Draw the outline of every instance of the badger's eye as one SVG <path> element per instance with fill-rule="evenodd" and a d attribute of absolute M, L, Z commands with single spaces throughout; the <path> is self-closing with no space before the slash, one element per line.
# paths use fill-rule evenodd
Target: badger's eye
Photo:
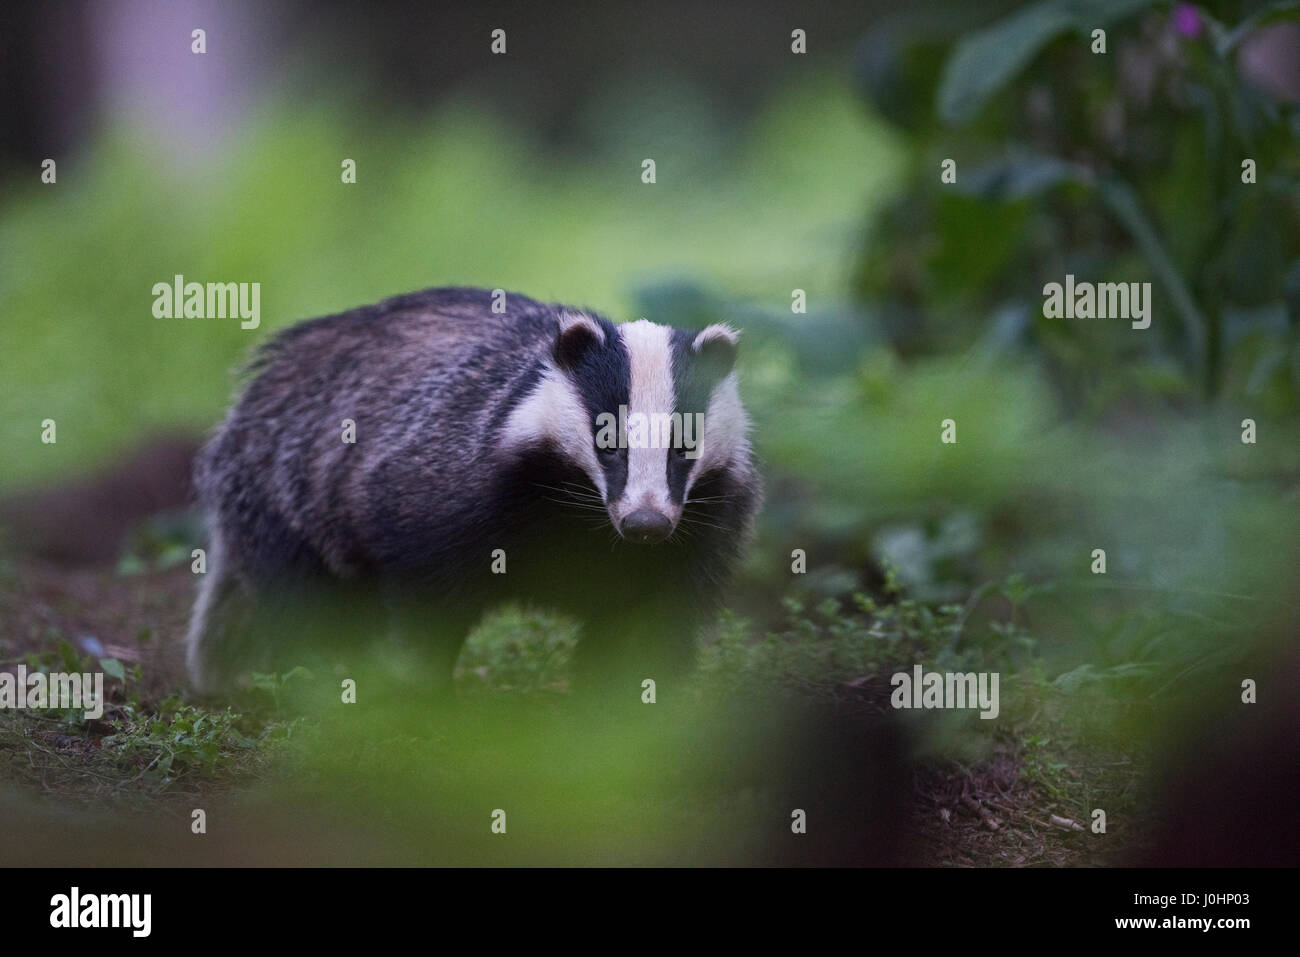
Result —
<path fill-rule="evenodd" d="M 597 443 L 595 447 L 596 452 L 599 458 L 606 460 L 612 460 L 618 456 L 619 450 L 617 446 L 605 446 Z"/>
<path fill-rule="evenodd" d="M 674 445 L 672 449 L 673 454 L 677 459 L 686 460 L 692 449 L 688 449 L 685 445 Z"/>

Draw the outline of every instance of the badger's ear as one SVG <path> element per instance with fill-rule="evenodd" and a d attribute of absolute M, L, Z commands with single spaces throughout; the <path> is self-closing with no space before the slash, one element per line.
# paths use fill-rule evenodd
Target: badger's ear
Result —
<path fill-rule="evenodd" d="M 727 375 L 734 365 L 739 338 L 739 332 L 726 324 L 717 323 L 709 326 L 700 331 L 692 342 L 692 351 L 698 355 L 700 364 L 706 369 L 710 375 L 719 379 Z"/>
<path fill-rule="evenodd" d="M 590 349 L 605 345 L 605 334 L 598 322 L 586 315 L 568 312 L 560 314 L 558 333 L 554 349 L 554 355 L 557 363 L 563 368 L 573 368 Z"/>

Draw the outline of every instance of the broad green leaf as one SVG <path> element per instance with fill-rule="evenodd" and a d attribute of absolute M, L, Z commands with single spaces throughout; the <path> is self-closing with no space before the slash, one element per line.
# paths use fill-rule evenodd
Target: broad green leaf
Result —
<path fill-rule="evenodd" d="M 1144 211 L 1136 193 L 1127 183 L 1113 176 L 1105 176 L 1098 182 L 1098 189 L 1102 200 L 1127 230 L 1171 299 L 1187 334 L 1193 368 L 1203 368 L 1206 344 L 1206 321 L 1199 307 L 1165 247 L 1160 235 Z"/>
<path fill-rule="evenodd" d="M 1032 153 L 1013 153 L 1002 158 L 986 163 L 963 175 L 955 186 L 959 192 L 985 200 L 998 201 L 1015 201 L 1040 195 L 1063 183 L 1088 180 L 1090 173 L 1078 166 L 1054 156 Z"/>
<path fill-rule="evenodd" d="M 1106 26 L 1148 7 L 1153 0 L 1045 0 L 1020 10 L 986 28 L 963 39 L 954 48 L 945 66 L 938 94 L 937 107 L 942 122 L 956 124 L 971 120 L 995 94 L 1009 83 L 1037 54 L 1047 43 L 1066 30 L 1089 31 Z"/>
<path fill-rule="evenodd" d="M 1052 683 L 1065 694 L 1072 694 L 1078 691 L 1083 685 L 1093 683 L 1101 679 L 1094 666 L 1090 664 L 1084 664 L 1068 672 L 1061 674 Z M 1041 744 L 1047 744 L 1044 740 Z"/>
<path fill-rule="evenodd" d="M 100 666 L 104 673 L 120 681 L 125 681 L 125 671 L 123 665 L 118 659 L 110 658 L 100 658 Z"/>

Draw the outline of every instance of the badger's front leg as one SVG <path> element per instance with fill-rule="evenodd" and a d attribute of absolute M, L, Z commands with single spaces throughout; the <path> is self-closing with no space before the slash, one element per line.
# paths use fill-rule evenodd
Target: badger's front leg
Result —
<path fill-rule="evenodd" d="M 404 675 L 419 676 L 424 684 L 436 693 L 451 693 L 454 668 L 467 637 L 482 615 L 477 603 L 433 600 L 416 587 L 389 586 L 384 589 L 384 607 L 386 612 L 389 644 Z"/>
<path fill-rule="evenodd" d="M 186 651 L 185 664 L 191 689 L 200 694 L 211 694 L 227 690 L 233 685 L 241 667 L 250 664 L 245 658 L 249 649 L 248 633 L 254 619 L 254 598 L 252 591 L 233 567 L 222 541 L 222 537 L 215 523 L 208 546 L 208 570 L 201 579 L 185 642 Z"/>
<path fill-rule="evenodd" d="M 252 618 L 253 605 L 251 597 L 242 583 L 221 564 L 217 564 L 202 580 L 186 638 L 186 669 L 191 688 L 198 694 L 212 694 L 226 689 L 232 685 L 238 668 L 239 652 L 247 647 L 241 642 Z"/>

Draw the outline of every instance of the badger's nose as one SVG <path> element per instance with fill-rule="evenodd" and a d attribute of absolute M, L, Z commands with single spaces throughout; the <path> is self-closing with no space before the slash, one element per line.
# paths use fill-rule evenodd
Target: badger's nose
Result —
<path fill-rule="evenodd" d="M 672 523 L 668 517 L 654 510 L 643 508 L 634 511 L 623 519 L 620 530 L 623 538 L 640 543 L 658 543 L 667 538 L 672 531 Z"/>

